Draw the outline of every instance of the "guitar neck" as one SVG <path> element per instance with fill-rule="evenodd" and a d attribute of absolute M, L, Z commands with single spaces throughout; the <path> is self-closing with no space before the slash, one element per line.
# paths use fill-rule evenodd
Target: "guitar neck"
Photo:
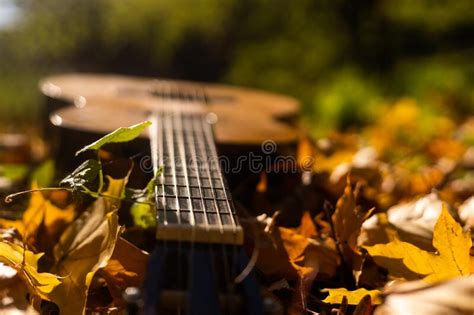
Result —
<path fill-rule="evenodd" d="M 186 106 L 168 106 L 152 113 L 151 146 L 154 167 L 156 172 L 160 172 L 157 182 L 156 191 L 157 218 L 158 222 L 156 235 L 157 239 L 208 243 L 243 244 L 243 232 L 236 215 L 232 198 L 220 166 L 211 125 L 206 112 L 201 110 L 186 110 Z"/>

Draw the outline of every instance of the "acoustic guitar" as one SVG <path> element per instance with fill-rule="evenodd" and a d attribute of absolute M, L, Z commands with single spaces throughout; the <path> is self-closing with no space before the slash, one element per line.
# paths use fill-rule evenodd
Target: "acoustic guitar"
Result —
<path fill-rule="evenodd" d="M 154 175 L 159 171 L 155 190 L 157 223 L 156 234 L 157 245 L 150 258 L 148 272 L 143 289 L 143 314 L 263 314 L 263 307 L 254 272 L 246 270 L 248 259 L 242 248 L 244 241 L 244 232 L 237 216 L 232 196 L 220 163 L 216 142 L 236 148 L 260 146 L 262 142 L 269 140 L 281 146 L 294 144 L 297 138 L 297 131 L 289 122 L 297 115 L 298 103 L 293 98 L 249 89 L 188 82 L 119 76 L 84 74 L 66 74 L 47 78 L 41 82 L 40 88 L 47 97 L 47 113 L 54 129 L 60 134 L 58 141 L 80 149 L 81 144 L 70 140 L 71 133 L 92 137 L 110 132 L 119 127 L 132 125 L 148 119 L 153 122 L 147 133 L 141 136 L 148 141 Z"/>

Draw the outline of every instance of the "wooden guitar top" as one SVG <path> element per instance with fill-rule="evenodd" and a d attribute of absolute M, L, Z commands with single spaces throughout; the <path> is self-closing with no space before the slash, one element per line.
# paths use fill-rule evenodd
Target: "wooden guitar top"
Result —
<path fill-rule="evenodd" d="M 64 107 L 52 113 L 52 121 L 57 125 L 68 128 L 99 133 L 109 132 L 121 126 L 132 125 L 147 119 L 148 114 L 165 100 L 154 92 L 157 86 L 168 86 L 171 94 L 179 93 L 181 97 L 192 99 L 199 94 L 205 95 L 208 111 L 216 114 L 218 119 L 215 128 L 216 139 L 219 143 L 243 145 L 260 145 L 263 141 L 271 139 L 277 143 L 294 143 L 297 139 L 297 130 L 285 121 L 294 118 L 298 115 L 299 107 L 298 101 L 290 97 L 246 88 L 240 88 L 217 84 L 194 83 L 185 81 L 165 80 L 115 75 L 81 74 L 72 74 L 54 75 L 41 81 L 40 86 L 42 92 L 50 98 L 59 100 L 76 105 Z"/>

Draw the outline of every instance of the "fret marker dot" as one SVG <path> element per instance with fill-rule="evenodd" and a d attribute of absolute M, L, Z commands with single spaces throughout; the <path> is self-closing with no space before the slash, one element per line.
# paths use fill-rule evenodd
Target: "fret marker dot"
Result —
<path fill-rule="evenodd" d="M 207 123 L 209 124 L 213 124 L 217 123 L 218 119 L 218 117 L 215 113 L 211 112 L 207 114 L 205 118 Z"/>

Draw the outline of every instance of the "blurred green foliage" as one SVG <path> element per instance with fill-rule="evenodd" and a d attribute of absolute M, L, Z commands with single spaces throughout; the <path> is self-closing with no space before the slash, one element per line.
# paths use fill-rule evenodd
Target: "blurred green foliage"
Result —
<path fill-rule="evenodd" d="M 96 71 L 159 76 L 231 83 L 267 89 L 295 96 L 304 103 L 304 122 L 316 136 L 335 128 L 352 128 L 369 123 L 378 117 L 395 100 L 401 97 L 412 97 L 428 111 L 445 112 L 458 117 L 474 112 L 474 66 L 472 62 L 474 47 L 474 8 L 471 0 L 443 1 L 385 0 L 381 1 L 303 0 L 295 1 L 271 0 L 171 0 L 167 1 L 141 0 L 22 0 L 17 2 L 23 16 L 11 27 L 0 31 L 0 114 L 3 125 L 32 121 L 40 110 L 41 99 L 36 91 L 36 82 L 42 75 L 63 71 Z"/>

